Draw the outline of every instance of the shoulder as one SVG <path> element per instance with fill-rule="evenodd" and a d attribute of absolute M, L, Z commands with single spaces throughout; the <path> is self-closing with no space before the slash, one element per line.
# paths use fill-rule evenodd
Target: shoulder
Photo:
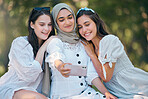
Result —
<path fill-rule="evenodd" d="M 110 44 L 116 41 L 119 41 L 119 38 L 117 36 L 110 34 L 105 36 L 101 39 L 100 43 L 103 44 L 108 44 L 109 43 Z"/>
<path fill-rule="evenodd" d="M 61 42 L 60 38 L 57 37 L 59 36 L 52 36 L 51 35 L 50 40 L 51 38 L 50 43 L 62 43 L 62 40 Z"/>
<path fill-rule="evenodd" d="M 11 47 L 18 48 L 24 48 L 28 46 L 28 44 L 30 48 L 31 47 L 32 48 L 29 42 L 28 41 L 27 36 L 22 36 L 15 38 L 12 43 Z"/>
<path fill-rule="evenodd" d="M 114 35 L 110 34 L 105 36 L 100 40 L 103 41 L 110 40 L 108 41 L 118 39 L 118 37 Z"/>
<path fill-rule="evenodd" d="M 21 43 L 21 42 L 25 43 L 29 43 L 27 39 L 27 36 L 21 36 L 16 38 L 12 41 L 15 42 Z"/>

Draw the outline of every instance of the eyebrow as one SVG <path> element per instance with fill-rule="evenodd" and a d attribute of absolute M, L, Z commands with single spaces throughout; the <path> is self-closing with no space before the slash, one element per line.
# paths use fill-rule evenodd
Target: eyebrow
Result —
<path fill-rule="evenodd" d="M 59 17 L 58 20 L 63 18 L 65 17 Z M 72 15 L 73 14 L 69 14 L 68 17 Z"/>
<path fill-rule="evenodd" d="M 89 23 L 89 21 L 85 21 L 87 22 L 84 22 L 84 24 Z"/>

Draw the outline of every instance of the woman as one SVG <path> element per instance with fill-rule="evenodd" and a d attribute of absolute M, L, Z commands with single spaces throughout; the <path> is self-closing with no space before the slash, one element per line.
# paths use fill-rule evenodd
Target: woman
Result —
<path fill-rule="evenodd" d="M 9 55 L 9 68 L 8 72 L 3 75 L 0 79 L 0 99 L 48 99 L 45 96 L 37 92 L 37 89 L 39 92 L 40 87 L 39 85 L 42 79 L 43 74 L 42 69 L 42 65 L 44 54 L 44 53 L 46 50 L 47 45 L 50 41 L 51 37 L 49 40 L 48 38 L 52 35 L 54 35 L 53 22 L 52 17 L 50 13 L 50 8 L 48 7 L 35 7 L 30 14 L 28 25 L 29 35 L 27 36 L 22 36 L 15 39 L 12 43 Z"/>
<path fill-rule="evenodd" d="M 78 26 L 78 31 L 81 39 L 84 39 L 88 41 L 84 43 L 82 42 L 88 55 L 89 55 L 98 74 L 102 80 L 103 80 L 106 87 L 109 91 L 111 93 L 119 98 L 127 99 L 134 98 L 143 99 L 148 98 L 148 73 L 144 71 L 134 67 L 125 52 L 123 44 L 121 43 L 118 37 L 113 35 L 109 35 L 105 28 L 105 24 L 100 18 L 96 12 L 91 9 L 87 8 L 82 8 L 77 12 L 77 16 L 76 18 Z"/>
<path fill-rule="evenodd" d="M 76 25 L 74 12 L 73 11 L 67 4 L 63 3 L 59 3 L 53 7 L 52 14 L 54 19 L 55 27 L 57 31 L 57 38 L 53 38 L 49 44 L 47 48 L 47 53 L 48 51 L 49 55 L 46 59 L 46 62 L 49 62 L 51 67 L 52 74 L 51 93 L 51 98 L 58 97 L 60 98 L 75 99 L 85 98 L 90 99 L 103 99 L 103 95 L 88 86 L 88 83 L 93 84 L 105 95 L 107 99 L 115 99 L 115 97 L 108 92 L 98 77 L 98 76 L 90 60 L 90 59 L 75 32 Z M 64 67 L 65 64 L 82 65 L 86 65 L 88 68 L 87 75 L 86 77 L 82 76 L 69 76 L 68 74 L 70 73 L 70 69 Z"/>

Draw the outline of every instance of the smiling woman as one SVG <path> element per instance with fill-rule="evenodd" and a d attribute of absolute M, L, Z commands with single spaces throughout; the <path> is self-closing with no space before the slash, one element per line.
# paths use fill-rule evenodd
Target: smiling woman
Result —
<path fill-rule="evenodd" d="M 60 29 L 64 31 L 65 32 L 70 32 L 74 29 L 74 25 L 73 22 L 74 24 L 74 19 L 72 14 L 71 13 L 71 12 L 66 9 L 63 8 L 63 10 L 62 8 L 57 17 L 57 23 Z"/>
<path fill-rule="evenodd" d="M 18 37 L 14 40 L 13 40 L 9 54 L 9 65 L 8 63 L 9 68 L 8 72 L 5 73 L 0 79 L 0 99 L 49 99 L 40 93 L 42 91 L 40 90 L 41 88 L 40 84 L 43 76 L 42 65 L 44 54 L 44 53 L 46 50 L 47 45 L 50 41 L 53 38 L 49 38 L 50 36 L 55 34 L 54 31 L 53 26 L 53 22 L 52 17 L 50 13 L 50 8 L 48 7 L 35 7 L 30 14 L 30 16 L 28 22 L 28 28 L 29 34 L 28 36 L 24 36 Z"/>
<path fill-rule="evenodd" d="M 82 42 L 84 46 L 87 53 L 91 59 L 96 70 L 101 79 L 103 80 L 104 84 L 109 91 L 111 93 L 119 98 L 126 99 L 148 99 L 148 73 L 140 69 L 134 67 L 132 63 L 128 57 L 124 49 L 123 45 L 117 36 L 109 34 L 106 29 L 105 27 L 105 23 L 103 21 L 95 11 L 89 8 L 81 8 L 77 13 L 77 18 L 76 16 L 78 26 L 78 30 L 80 38 L 84 40 L 86 42 L 91 42 L 86 44 Z"/>
<path fill-rule="evenodd" d="M 92 63 L 79 39 L 76 33 L 76 28 L 75 15 L 73 11 L 67 4 L 63 3 L 59 3 L 53 7 L 52 14 L 54 19 L 55 27 L 57 31 L 57 38 L 53 38 L 49 44 L 47 48 L 47 52 L 49 53 L 46 59 L 46 60 L 50 65 L 52 73 L 52 75 L 51 80 L 52 78 L 51 87 L 51 97 L 57 96 L 61 98 L 72 99 L 81 99 L 85 98 L 90 99 L 102 99 L 105 94 L 108 99 L 110 98 L 115 99 L 115 97 L 108 92 L 98 77 L 97 73 L 93 67 Z M 87 84 L 93 84 L 104 94 L 97 92 Z M 87 75 L 83 75 L 87 72 Z M 82 73 L 84 70 L 84 74 Z"/>

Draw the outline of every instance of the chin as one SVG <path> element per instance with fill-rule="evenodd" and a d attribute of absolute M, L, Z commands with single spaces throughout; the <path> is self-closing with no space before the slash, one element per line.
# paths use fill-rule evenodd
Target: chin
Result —
<path fill-rule="evenodd" d="M 41 39 L 43 40 L 47 40 L 49 38 L 47 37 L 45 38 Z"/>
<path fill-rule="evenodd" d="M 88 38 L 84 38 L 88 41 L 90 41 L 92 40 Z"/>

